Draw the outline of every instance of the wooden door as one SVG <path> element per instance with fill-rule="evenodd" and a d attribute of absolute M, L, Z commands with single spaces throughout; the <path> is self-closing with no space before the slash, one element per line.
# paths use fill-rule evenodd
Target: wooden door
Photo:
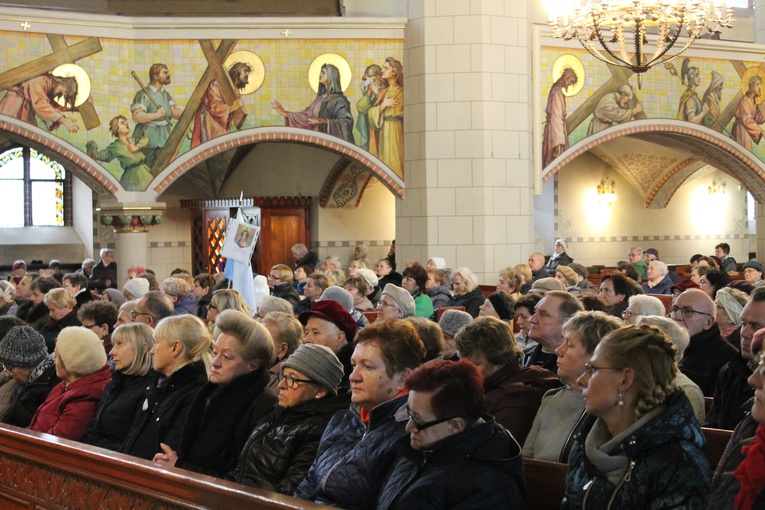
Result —
<path fill-rule="evenodd" d="M 307 210 L 303 208 L 262 208 L 262 229 L 257 254 L 257 273 L 266 274 L 273 265 L 282 263 L 291 266 L 295 263 L 291 253 L 291 247 L 298 243 L 309 245 L 307 222 Z"/>

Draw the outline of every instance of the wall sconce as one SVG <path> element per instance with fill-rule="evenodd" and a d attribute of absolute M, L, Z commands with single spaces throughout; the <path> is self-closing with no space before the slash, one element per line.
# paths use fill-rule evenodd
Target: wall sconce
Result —
<path fill-rule="evenodd" d="M 609 206 L 616 201 L 615 186 L 615 181 L 606 177 L 597 185 L 598 203 L 601 205 L 605 205 Z"/>
<path fill-rule="evenodd" d="M 708 186 L 708 192 L 710 196 L 720 195 L 724 195 L 726 192 L 726 188 L 727 184 L 723 179 L 718 180 L 713 180 L 710 186 Z"/>

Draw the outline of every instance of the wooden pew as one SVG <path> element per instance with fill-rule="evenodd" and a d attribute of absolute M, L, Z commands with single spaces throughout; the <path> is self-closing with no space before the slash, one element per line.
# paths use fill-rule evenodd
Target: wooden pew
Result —
<path fill-rule="evenodd" d="M 496 292 L 496 285 L 479 285 L 480 290 L 481 289 L 483 294 L 485 298 L 489 298 L 487 297 L 495 292 Z"/>
<path fill-rule="evenodd" d="M 377 320 L 378 316 L 378 315 L 377 311 L 366 311 L 361 313 L 366 317 L 370 324 L 375 322 Z"/>
<path fill-rule="evenodd" d="M 702 431 L 706 440 L 705 453 L 709 463 L 710 467 L 713 472 L 717 466 L 732 435 L 732 431 L 719 429 L 702 427 Z"/>
<path fill-rule="evenodd" d="M 6 425 L 0 425 L 0 508 L 5 510 L 90 508 L 107 509 L 231 509 L 290 510 L 299 508 L 317 510 L 327 507 L 291 497 L 252 488 L 180 469 L 161 469 L 152 462 L 44 434 Z"/>
<path fill-rule="evenodd" d="M 649 296 L 655 297 L 659 299 L 662 303 L 664 305 L 666 314 L 665 315 L 669 314 L 672 306 L 673 300 L 673 296 L 664 294 L 646 294 Z"/>
<path fill-rule="evenodd" d="M 568 464 L 532 459 L 524 457 L 525 485 L 526 495 L 525 500 L 526 508 L 534 510 L 559 510 L 565 491 L 565 480 L 568 469 Z"/>
<path fill-rule="evenodd" d="M 443 313 L 447 310 L 455 310 L 464 311 L 466 310 L 464 306 L 445 306 L 441 307 L 435 311 L 435 320 L 437 323 L 440 319 Z"/>

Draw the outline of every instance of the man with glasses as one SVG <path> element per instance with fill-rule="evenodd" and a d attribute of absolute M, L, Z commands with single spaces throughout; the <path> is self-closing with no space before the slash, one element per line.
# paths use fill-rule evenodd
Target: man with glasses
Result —
<path fill-rule="evenodd" d="M 691 336 L 689 345 L 678 365 L 678 369 L 686 375 L 699 386 L 705 396 L 713 397 L 719 371 L 737 352 L 736 348 L 723 339 L 716 321 L 716 307 L 710 296 L 701 289 L 689 289 L 678 296 L 673 304 L 669 317 L 685 328 Z"/>
<path fill-rule="evenodd" d="M 745 281 L 750 284 L 756 287 L 762 286 L 764 282 L 763 277 L 763 265 L 759 262 L 755 260 L 748 260 L 743 266 L 743 272 Z"/>
<path fill-rule="evenodd" d="M 297 309 L 300 302 L 300 297 L 292 285 L 293 277 L 292 269 L 288 266 L 283 264 L 277 264 L 272 267 L 267 277 L 267 281 L 268 285 L 271 290 L 271 295 L 277 297 L 287 300 L 293 307 L 293 312 Z"/>
<path fill-rule="evenodd" d="M 132 322 L 139 322 L 144 323 L 155 329 L 157 323 L 164 318 L 172 316 L 174 312 L 174 307 L 170 298 L 165 294 L 159 291 L 150 291 L 143 296 L 138 302 L 135 308 L 131 313 Z"/>
<path fill-rule="evenodd" d="M 118 310 L 115 304 L 111 302 L 101 301 L 94 301 L 85 304 L 77 313 L 77 318 L 81 321 L 81 326 L 94 332 L 103 343 L 107 356 L 112 348 L 111 339 L 111 335 L 118 317 Z"/>
<path fill-rule="evenodd" d="M 736 354 L 720 371 L 717 380 L 713 403 L 707 416 L 705 426 L 715 428 L 733 430 L 744 417 L 748 408 L 745 404 L 754 395 L 754 390 L 747 381 L 757 363 L 755 354 L 752 350 L 753 339 L 757 336 L 765 336 L 765 287 L 758 287 L 752 293 L 749 301 L 745 306 L 740 315 L 742 323 L 741 334 L 741 352 Z"/>

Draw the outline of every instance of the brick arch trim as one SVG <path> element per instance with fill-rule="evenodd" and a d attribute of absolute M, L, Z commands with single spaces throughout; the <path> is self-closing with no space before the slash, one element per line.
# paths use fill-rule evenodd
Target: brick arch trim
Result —
<path fill-rule="evenodd" d="M 601 144 L 621 137 L 645 134 L 663 134 L 668 137 L 679 139 L 689 146 L 689 151 L 696 157 L 714 166 L 742 182 L 753 195 L 758 202 L 765 203 L 765 164 L 751 152 L 744 149 L 741 145 L 722 134 L 707 128 L 682 121 L 662 119 L 648 119 L 635 121 L 613 127 L 586 138 L 568 149 L 543 170 L 542 181 L 545 182 L 576 158 Z M 681 171 L 685 165 L 680 165 L 671 169 L 659 179 L 646 198 L 646 206 L 652 206 L 654 200 L 665 185 L 673 187 L 665 191 L 662 195 L 671 197 L 685 180 L 670 178 Z"/>
<path fill-rule="evenodd" d="M 56 155 L 56 160 L 63 164 L 65 168 L 91 187 L 98 194 L 108 194 L 115 195 L 121 188 L 118 180 L 99 164 L 78 148 L 48 132 L 23 121 L 2 116 L 0 120 L 0 131 L 7 132 L 11 138 L 24 141 L 37 149 L 43 150 L 47 153 Z"/>
<path fill-rule="evenodd" d="M 243 145 L 268 142 L 300 143 L 324 148 L 338 153 L 358 162 L 365 167 L 393 193 L 400 198 L 405 198 L 405 182 L 379 159 L 358 146 L 328 134 L 299 128 L 271 126 L 231 133 L 211 140 L 192 149 L 173 161 L 149 186 L 158 196 L 166 190 L 169 185 L 200 162 L 218 153 Z"/>

